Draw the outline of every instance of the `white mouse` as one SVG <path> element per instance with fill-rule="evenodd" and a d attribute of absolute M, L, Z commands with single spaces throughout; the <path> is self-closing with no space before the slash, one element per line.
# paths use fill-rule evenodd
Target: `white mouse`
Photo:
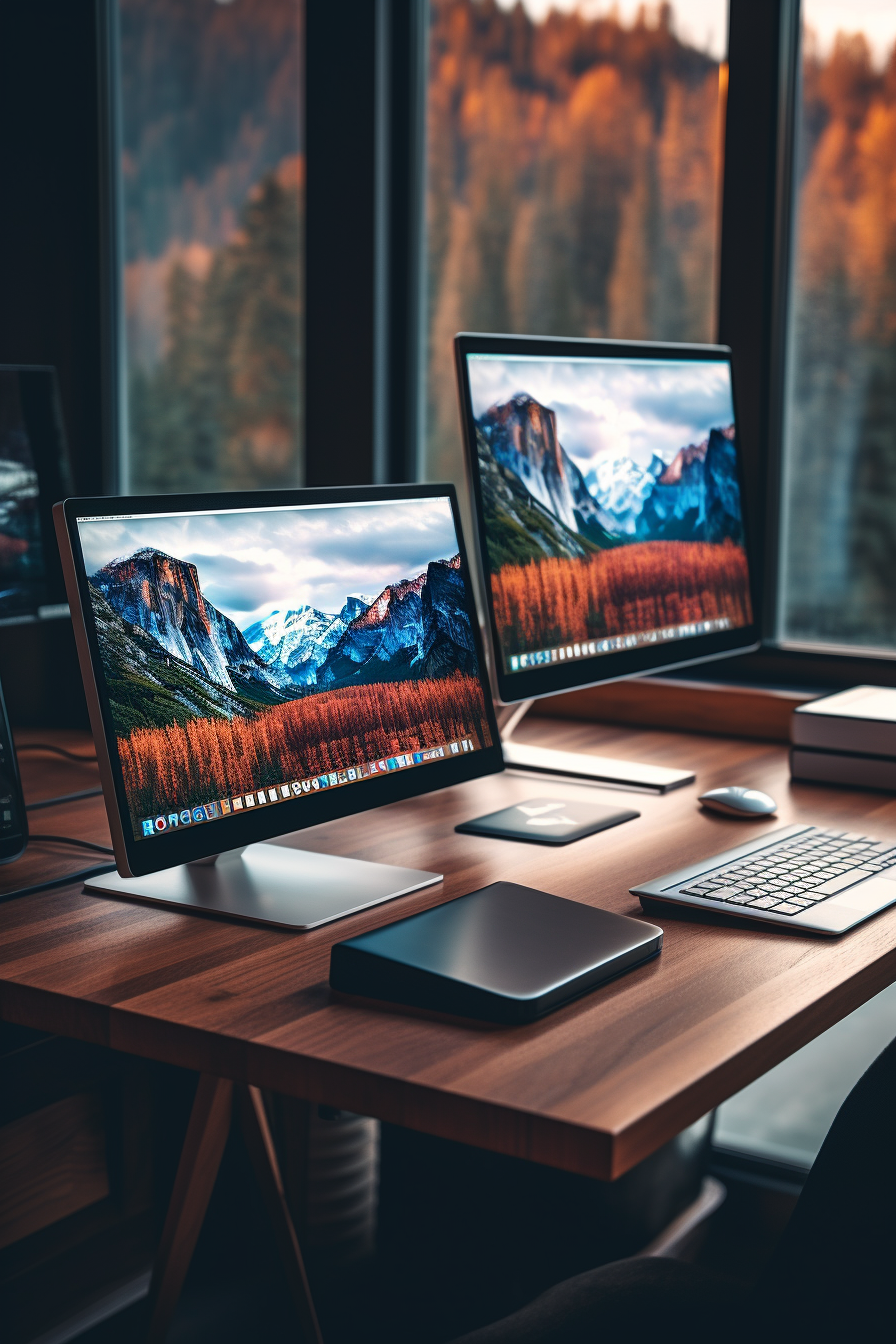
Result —
<path fill-rule="evenodd" d="M 702 794 L 698 800 L 705 808 L 727 815 L 746 819 L 771 815 L 776 811 L 777 804 L 773 798 L 761 791 L 737 786 L 728 786 L 714 789 Z"/>

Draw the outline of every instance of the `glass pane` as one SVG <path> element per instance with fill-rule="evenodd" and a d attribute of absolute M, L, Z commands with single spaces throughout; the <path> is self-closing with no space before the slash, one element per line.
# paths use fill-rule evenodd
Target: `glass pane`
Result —
<path fill-rule="evenodd" d="M 719 67 L 727 46 L 727 0 L 677 0 L 674 5 L 567 3 L 556 0 L 432 0 L 428 113 L 428 397 L 423 472 L 429 479 L 458 479 L 463 472 L 451 339 L 460 330 L 703 341 L 715 338 L 720 165 L 726 67 Z"/>
<path fill-rule="evenodd" d="M 896 986 L 891 986 L 722 1105 L 718 1110 L 713 1137 L 715 1145 L 755 1156 L 810 1167 L 842 1102 L 874 1059 L 896 1037 Z"/>
<path fill-rule="evenodd" d="M 303 0 L 119 0 L 121 149 L 128 440 L 123 474 L 126 487 L 136 491 L 213 490 L 299 484 L 302 478 L 303 142 Z"/>
<path fill-rule="evenodd" d="M 839 0 L 803 0 L 804 31 L 790 320 L 782 551 L 781 634 L 788 639 L 854 646 L 896 647 L 896 202 L 896 10 L 892 0 L 864 0 L 848 5 Z"/>

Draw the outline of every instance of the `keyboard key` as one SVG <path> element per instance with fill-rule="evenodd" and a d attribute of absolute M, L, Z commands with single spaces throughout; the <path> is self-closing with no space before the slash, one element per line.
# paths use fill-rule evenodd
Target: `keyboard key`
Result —
<path fill-rule="evenodd" d="M 722 900 L 728 900 L 733 896 L 745 894 L 740 886 L 734 886 L 730 886 L 717 889 L 713 894 L 713 899 Z"/>
<path fill-rule="evenodd" d="M 748 893 L 735 896 L 729 899 L 728 903 L 735 905 L 747 905 L 752 903 L 754 899 L 754 896 Z"/>
<path fill-rule="evenodd" d="M 780 898 L 773 896 L 766 896 L 753 900 L 749 903 L 752 908 L 765 909 L 769 909 L 777 906 L 780 902 Z"/>
<path fill-rule="evenodd" d="M 792 915 L 800 912 L 801 907 L 791 902 L 783 902 L 774 907 L 776 914 Z"/>
<path fill-rule="evenodd" d="M 831 878 L 814 888 L 814 894 L 824 896 L 834 895 L 860 881 L 866 876 L 873 875 L 863 869 L 857 869 Z"/>
<path fill-rule="evenodd" d="M 788 902 L 801 908 L 811 908 L 815 903 L 814 901 L 798 896 L 791 896 Z"/>

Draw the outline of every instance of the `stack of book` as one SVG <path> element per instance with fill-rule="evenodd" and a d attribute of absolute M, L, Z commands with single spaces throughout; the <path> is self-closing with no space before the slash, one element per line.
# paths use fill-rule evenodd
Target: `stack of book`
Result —
<path fill-rule="evenodd" d="M 795 710 L 792 719 L 790 764 L 793 779 L 896 791 L 896 689 L 871 686 L 857 687 L 809 702 Z"/>

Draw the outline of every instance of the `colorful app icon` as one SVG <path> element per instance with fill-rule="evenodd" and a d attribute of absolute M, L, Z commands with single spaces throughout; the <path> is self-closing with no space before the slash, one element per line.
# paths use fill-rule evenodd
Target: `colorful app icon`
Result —
<path fill-rule="evenodd" d="M 387 765 L 385 759 L 380 759 L 377 763 L 380 772 L 387 772 Z"/>
<path fill-rule="evenodd" d="M 330 772 L 328 776 L 329 786 L 335 786 L 338 781 L 338 776 L 337 772 Z"/>
<path fill-rule="evenodd" d="M 311 788 L 314 790 L 319 790 L 321 786 L 321 782 L 320 778 L 315 778 L 310 781 Z"/>
<path fill-rule="evenodd" d="M 511 670 L 519 670 L 519 657 L 513 654 L 510 659 L 511 666 Z"/>
<path fill-rule="evenodd" d="M 280 793 L 282 798 L 286 799 L 290 798 L 291 794 L 291 790 L 289 784 L 285 784 L 280 786 Z"/>
<path fill-rule="evenodd" d="M 459 754 L 460 750 L 459 744 L 456 742 L 452 742 L 450 745 L 450 750 L 452 754 Z"/>
<path fill-rule="evenodd" d="M 358 774 L 361 779 L 369 777 L 371 772 L 369 763 L 364 762 L 359 768 Z"/>
<path fill-rule="evenodd" d="M 244 794 L 245 801 L 247 808 L 255 806 L 255 798 L 254 794 L 250 793 L 245 795 Z"/>
<path fill-rule="evenodd" d="M 337 772 L 337 782 L 340 784 L 346 784 L 348 781 L 347 771 L 345 770 Z"/>
<path fill-rule="evenodd" d="M 322 775 L 319 780 L 320 787 L 324 788 L 328 788 L 330 783 L 330 775 Z"/>
<path fill-rule="evenodd" d="M 349 768 L 346 773 L 349 781 L 355 781 L 359 776 L 359 772 L 354 768 Z"/>
<path fill-rule="evenodd" d="M 176 828 L 179 823 L 179 814 L 175 812 L 168 815 L 167 820 L 169 828 Z"/>
<path fill-rule="evenodd" d="M 232 808 L 235 810 L 242 810 L 244 806 L 244 801 L 242 796 L 232 798 Z"/>
<path fill-rule="evenodd" d="M 231 804 L 229 799 L 219 799 L 219 805 L 222 815 L 230 814 L 231 810 Z"/>
<path fill-rule="evenodd" d="M 189 825 L 192 820 L 192 814 L 190 809 L 183 809 L 180 813 L 180 823 L 183 825 Z"/>
<path fill-rule="evenodd" d="M 213 801 L 204 805 L 205 816 L 208 820 L 217 819 L 220 815 L 220 810 L 216 801 Z"/>
<path fill-rule="evenodd" d="M 306 779 L 301 782 L 301 787 L 302 791 L 306 793 L 310 791 L 312 786 L 312 782 Z"/>
<path fill-rule="evenodd" d="M 192 809 L 192 817 L 194 822 L 202 822 L 206 820 L 206 815 L 204 810 L 200 805 Z"/>
<path fill-rule="evenodd" d="M 152 819 L 142 820 L 142 829 L 144 837 L 148 837 L 154 835 L 155 831 L 154 823 Z"/>
<path fill-rule="evenodd" d="M 156 832 L 163 832 L 167 827 L 167 821 L 165 817 L 160 815 L 155 818 L 154 824 Z"/>
<path fill-rule="evenodd" d="M 268 793 L 268 798 L 270 802 L 278 802 L 278 791 L 276 787 L 274 788 L 269 788 Z"/>
<path fill-rule="evenodd" d="M 292 783 L 291 787 L 291 791 L 294 796 L 301 796 L 302 790 L 302 784 L 297 781 Z"/>

